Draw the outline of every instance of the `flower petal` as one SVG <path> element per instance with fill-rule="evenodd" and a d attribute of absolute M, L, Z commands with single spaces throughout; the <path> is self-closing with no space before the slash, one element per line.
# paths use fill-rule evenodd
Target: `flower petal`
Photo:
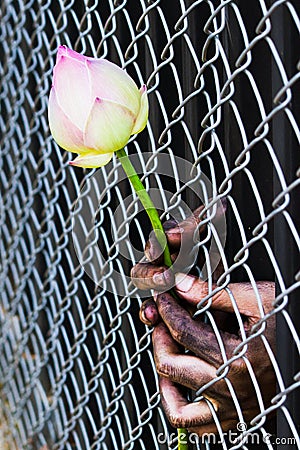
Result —
<path fill-rule="evenodd" d="M 54 68 L 53 84 L 55 88 L 58 102 L 64 112 L 77 127 L 83 131 L 91 106 L 91 90 L 88 71 L 86 65 L 86 61 L 79 58 L 75 59 L 63 54 L 63 50 L 61 49 L 58 60 Z"/>
<path fill-rule="evenodd" d="M 88 119 L 84 135 L 85 146 L 92 148 L 102 153 L 109 153 L 118 150 L 126 145 L 131 135 L 135 119 L 130 110 L 119 104 L 97 98 L 96 97 L 95 102 Z"/>
<path fill-rule="evenodd" d="M 65 45 L 62 45 L 58 47 L 56 64 L 57 63 L 58 63 L 62 55 L 63 56 L 67 56 L 81 62 L 85 63 L 87 57 L 69 48 Z"/>
<path fill-rule="evenodd" d="M 83 139 L 83 135 L 82 131 L 77 128 L 64 113 L 57 102 L 56 91 L 54 87 L 52 87 L 49 98 L 48 109 L 48 117 L 51 134 L 52 134 L 56 142 L 63 148 L 68 151 L 77 153 L 85 151 Z M 90 149 L 86 149 L 86 151 L 90 151 Z"/>
<path fill-rule="evenodd" d="M 148 114 L 149 108 L 147 92 L 146 86 L 144 85 L 140 90 L 141 95 L 140 104 L 140 109 L 134 125 L 134 127 L 132 131 L 132 134 L 137 134 L 142 131 L 145 127 L 147 123 L 148 119 Z"/>
<path fill-rule="evenodd" d="M 101 167 L 107 164 L 111 159 L 113 155 L 113 151 L 112 153 L 101 154 L 93 152 L 89 153 L 81 154 L 74 160 L 69 162 L 70 165 L 86 168 L 96 168 Z"/>
<path fill-rule="evenodd" d="M 133 80 L 125 71 L 115 64 L 103 59 L 87 58 L 88 62 L 87 66 L 90 73 L 91 86 L 93 98 L 99 97 L 100 98 L 109 100 L 127 107 L 136 116 L 138 113 L 140 105 L 140 94 L 137 86 Z"/>

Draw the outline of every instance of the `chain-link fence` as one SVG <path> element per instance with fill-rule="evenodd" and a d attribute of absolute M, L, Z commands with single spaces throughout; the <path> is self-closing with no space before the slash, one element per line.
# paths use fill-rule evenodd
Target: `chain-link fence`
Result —
<path fill-rule="evenodd" d="M 220 331 L 213 321 L 209 299 L 222 288 L 228 290 L 229 283 L 250 282 L 262 314 L 251 335 L 243 335 L 237 354 L 247 362 L 247 348 L 256 335 L 267 351 L 277 379 L 277 392 L 269 404 L 264 403 L 261 390 L 249 365 L 249 373 L 256 390 L 260 409 L 250 419 L 246 433 L 259 433 L 261 440 L 252 447 L 245 441 L 234 443 L 219 439 L 219 448 L 299 448 L 299 329 L 299 215 L 300 67 L 299 58 L 300 6 L 298 1 L 166 0 L 93 0 L 3 0 L 0 7 L 1 21 L 1 116 L 1 215 L 1 323 L 0 362 L 1 384 L 1 448 L 52 450 L 75 449 L 176 449 L 176 439 L 161 407 L 151 343 L 152 328 L 145 327 L 138 318 L 142 297 L 129 281 L 130 268 L 136 261 L 131 246 L 141 253 L 150 230 L 116 160 L 96 172 L 73 168 L 68 165 L 71 155 L 59 148 L 50 135 L 47 118 L 47 104 L 58 45 L 64 44 L 78 52 L 111 60 L 127 70 L 139 85 L 147 83 L 150 106 L 149 122 L 145 131 L 130 141 L 126 149 L 134 157 L 148 189 L 156 192 L 163 219 L 172 216 L 184 201 L 192 211 L 199 206 L 198 197 L 211 206 L 219 199 L 226 199 L 226 246 L 216 246 L 222 262 L 216 272 L 211 265 L 212 252 L 207 244 L 214 234 L 214 228 L 207 218 L 207 232 L 199 244 L 205 256 L 209 295 L 205 315 L 220 339 Z M 263 310 L 256 283 L 262 280 L 275 281 L 276 296 L 270 313 Z M 275 317 L 277 322 L 277 352 L 269 344 L 266 331 Z M 200 195 L 191 188 L 191 171 L 180 173 L 182 160 L 192 165 Z M 232 361 L 223 354 L 218 377 L 226 381 Z M 161 158 L 168 158 L 168 174 L 157 170 Z M 238 414 L 242 414 L 238 395 L 231 391 Z M 209 448 L 212 443 L 205 439 L 194 445 L 198 448 Z M 75 251 L 77 240 L 81 245 L 79 255 Z M 201 175 L 208 177 L 209 183 L 202 183 Z M 272 433 L 272 439 L 262 439 Z"/>

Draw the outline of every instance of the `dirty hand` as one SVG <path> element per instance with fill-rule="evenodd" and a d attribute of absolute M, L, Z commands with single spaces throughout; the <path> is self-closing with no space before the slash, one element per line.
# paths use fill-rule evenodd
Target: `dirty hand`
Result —
<path fill-rule="evenodd" d="M 273 282 L 256 282 L 256 289 L 249 283 L 233 283 L 213 296 L 208 316 L 209 324 L 200 316 L 193 317 L 197 305 L 208 293 L 207 283 L 194 276 L 181 273 L 174 274 L 161 264 L 156 242 L 154 238 L 147 243 L 145 254 L 151 262 L 137 264 L 132 270 L 132 280 L 139 289 L 155 289 L 154 299 L 146 300 L 141 308 L 140 316 L 143 322 L 149 325 L 154 325 L 153 338 L 154 357 L 157 370 L 160 376 L 160 388 L 163 407 L 170 422 L 175 428 L 188 428 L 199 435 L 217 432 L 216 423 L 220 423 L 223 431 L 235 428 L 238 422 L 249 422 L 266 407 L 270 406 L 270 400 L 275 394 L 275 375 L 268 352 L 274 351 L 275 339 L 275 320 L 274 315 L 262 324 L 265 329 L 245 345 L 241 345 L 235 354 L 235 349 L 249 336 L 253 325 L 272 309 L 272 302 L 275 295 Z M 185 235 L 192 236 L 198 221 L 193 216 L 175 227 L 166 229 L 167 238 L 172 250 L 177 251 Z M 202 392 L 203 398 L 195 402 L 188 401 L 185 394 L 186 388 L 196 391 L 208 383 L 211 384 Z M 232 357 L 231 362 L 218 373 L 218 369 Z M 174 298 L 167 290 L 171 287 L 179 299 Z"/>

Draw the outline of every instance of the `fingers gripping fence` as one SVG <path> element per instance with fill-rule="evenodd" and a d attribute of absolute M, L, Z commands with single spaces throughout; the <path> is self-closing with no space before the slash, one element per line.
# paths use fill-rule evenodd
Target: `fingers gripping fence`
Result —
<path fill-rule="evenodd" d="M 199 200 L 189 188 L 189 173 L 179 180 L 181 158 L 194 165 L 197 175 L 204 173 L 211 182 L 211 189 L 199 181 L 203 200 L 212 205 L 219 199 L 226 199 L 226 246 L 216 246 L 222 262 L 215 273 L 210 263 L 212 254 L 205 250 L 214 230 L 208 219 L 207 234 L 199 244 L 205 254 L 208 277 L 208 303 L 203 307 L 219 342 L 222 337 L 211 312 L 211 298 L 215 292 L 225 288 L 232 297 L 228 284 L 249 281 L 256 295 L 262 316 L 249 337 L 244 334 L 236 353 L 243 358 L 256 391 L 260 412 L 253 415 L 242 437 L 257 431 L 262 448 L 299 448 L 299 312 L 299 143 L 300 139 L 299 118 L 300 69 L 299 56 L 300 8 L 298 1 L 159 1 L 49 1 L 3 0 L 1 4 L 1 116 L 1 201 L 0 205 L 1 237 L 1 331 L 0 354 L 1 392 L 1 449 L 176 449 L 176 439 L 161 407 L 151 343 L 152 330 L 139 322 L 138 313 L 143 297 L 129 281 L 129 272 L 136 259 L 131 247 L 137 247 L 140 255 L 150 232 L 116 161 L 95 173 L 67 166 L 71 155 L 59 149 L 50 135 L 47 118 L 47 104 L 57 47 L 64 44 L 87 55 L 107 58 L 125 68 L 137 82 L 148 86 L 150 113 L 147 129 L 128 144 L 128 152 L 135 156 L 147 188 L 155 189 L 164 219 L 184 200 L 191 210 L 199 206 Z M 277 392 L 270 405 L 264 404 L 262 392 L 246 352 L 254 335 L 261 337 L 276 374 Z M 256 283 L 261 280 L 276 281 L 276 296 L 270 313 L 263 311 Z M 277 324 L 277 350 L 271 349 L 266 330 L 275 316 Z M 223 363 L 216 374 L 229 385 L 228 370 L 233 362 L 223 353 Z M 242 440 L 235 443 L 220 439 L 218 448 L 251 448 Z M 239 396 L 232 386 L 230 390 L 239 419 L 244 417 Z M 157 170 L 161 154 L 167 155 L 169 171 L 167 176 Z M 194 444 L 195 448 L 213 448 L 213 443 L 205 439 Z M 219 434 L 224 437 L 218 416 L 213 414 Z M 277 439 L 262 441 L 271 431 Z M 205 394 L 206 386 L 200 386 L 197 395 Z M 275 414 L 277 423 L 269 427 Z"/>

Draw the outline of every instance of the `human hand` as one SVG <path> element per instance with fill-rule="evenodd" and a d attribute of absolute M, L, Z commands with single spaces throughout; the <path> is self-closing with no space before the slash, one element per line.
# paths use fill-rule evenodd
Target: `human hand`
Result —
<path fill-rule="evenodd" d="M 275 389 L 275 375 L 268 353 L 268 344 L 272 350 L 275 344 L 275 320 L 273 315 L 266 321 L 262 339 L 260 334 L 247 342 L 247 347 L 241 344 L 250 335 L 252 326 L 258 323 L 263 315 L 271 311 L 274 297 L 274 284 L 270 282 L 256 282 L 256 288 L 249 283 L 233 283 L 213 296 L 208 315 L 211 323 L 205 323 L 201 316 L 193 317 L 197 305 L 208 293 L 208 284 L 194 276 L 178 273 L 174 276 L 173 272 L 160 264 L 160 259 L 156 257 L 156 245 L 154 240 L 147 243 L 146 254 L 153 262 L 136 265 L 132 271 L 133 282 L 139 289 L 155 289 L 155 300 L 145 301 L 141 309 L 140 318 L 147 324 L 155 325 L 153 336 L 154 356 L 157 370 L 160 375 L 160 388 L 163 407 L 171 424 L 177 428 L 187 428 L 200 435 L 217 431 L 217 419 L 221 424 L 223 431 L 234 428 L 238 422 L 249 422 L 259 413 L 261 408 L 268 408 Z M 195 218 L 191 218 L 183 224 L 167 230 L 166 234 L 172 249 L 176 251 L 180 245 L 185 233 L 190 235 L 197 225 Z M 185 394 L 185 387 L 196 391 L 208 383 L 210 384 L 202 393 L 203 399 L 196 402 L 188 401 Z M 232 358 L 228 369 L 217 374 L 217 370 Z M 173 298 L 168 290 L 172 286 L 180 301 Z M 240 345 L 238 357 L 234 359 L 236 348 Z M 238 413 L 237 404 L 241 409 Z M 212 412 L 211 405 L 216 413 Z"/>

